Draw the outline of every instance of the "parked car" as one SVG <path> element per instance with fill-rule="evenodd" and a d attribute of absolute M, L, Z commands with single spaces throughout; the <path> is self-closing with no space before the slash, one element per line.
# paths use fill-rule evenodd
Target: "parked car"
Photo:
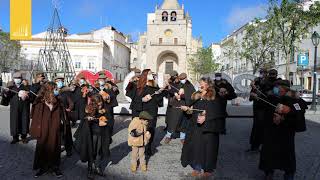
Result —
<path fill-rule="evenodd" d="M 309 103 L 309 106 L 312 102 L 313 95 L 313 91 L 305 89 L 303 89 L 303 87 L 299 85 L 294 85 L 290 88 L 297 91 L 300 93 L 300 97 L 307 102 L 308 105 Z M 320 97 L 320 93 L 318 93 L 317 96 L 316 100 L 317 104 L 318 104 Z"/>

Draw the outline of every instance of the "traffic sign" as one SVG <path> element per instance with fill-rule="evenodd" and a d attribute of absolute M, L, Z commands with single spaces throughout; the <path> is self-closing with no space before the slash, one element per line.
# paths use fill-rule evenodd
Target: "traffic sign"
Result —
<path fill-rule="evenodd" d="M 309 53 L 301 53 L 299 54 L 298 55 L 298 62 L 297 60 L 298 66 L 308 66 L 309 64 Z"/>

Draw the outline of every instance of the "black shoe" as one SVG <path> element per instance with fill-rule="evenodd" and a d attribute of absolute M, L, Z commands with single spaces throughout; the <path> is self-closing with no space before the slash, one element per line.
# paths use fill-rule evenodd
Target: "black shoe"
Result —
<path fill-rule="evenodd" d="M 41 176 L 46 174 L 47 172 L 47 170 L 41 169 L 34 175 L 34 178 L 37 178 Z"/>
<path fill-rule="evenodd" d="M 147 148 L 146 149 L 146 155 L 148 156 L 152 156 L 153 153 L 152 152 L 151 148 L 149 147 Z"/>
<path fill-rule="evenodd" d="M 102 168 L 96 167 L 94 173 L 95 171 L 95 175 L 96 174 L 103 177 L 105 176 L 103 171 L 100 169 Z"/>
<path fill-rule="evenodd" d="M 94 178 L 94 173 L 92 168 L 88 168 L 88 171 L 87 178 L 93 180 Z"/>
<path fill-rule="evenodd" d="M 72 151 L 67 151 L 66 154 L 67 157 L 71 157 L 72 155 Z"/>
<path fill-rule="evenodd" d="M 55 168 L 53 171 L 53 173 L 57 178 L 61 178 L 63 175 L 59 168 Z"/>
<path fill-rule="evenodd" d="M 11 144 L 15 144 L 19 142 L 19 139 L 15 138 L 13 138 L 13 141 L 12 139 Z"/>
<path fill-rule="evenodd" d="M 288 173 L 284 174 L 284 180 L 294 180 L 294 174 L 286 174 Z"/>
<path fill-rule="evenodd" d="M 23 144 L 28 144 L 28 142 L 27 138 L 23 138 L 22 141 Z"/>

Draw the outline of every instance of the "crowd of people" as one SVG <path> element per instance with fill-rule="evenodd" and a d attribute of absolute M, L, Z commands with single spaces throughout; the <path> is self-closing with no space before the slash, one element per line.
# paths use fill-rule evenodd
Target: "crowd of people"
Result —
<path fill-rule="evenodd" d="M 69 85 L 65 84 L 64 77 L 56 76 L 53 81 L 46 80 L 45 73 L 38 72 L 32 85 L 24 81 L 20 72 L 15 72 L 13 76 L 13 81 L 8 83 L 7 87 L 3 87 L 1 104 L 6 106 L 10 105 L 10 130 L 12 138 L 11 145 L 19 142 L 28 143 L 28 134 L 37 141 L 34 158 L 33 169 L 37 171 L 34 177 L 39 177 L 49 172 L 54 173 L 58 178 L 63 176 L 60 167 L 61 152 L 66 151 L 66 156 L 71 157 L 74 151 L 78 153 L 81 161 L 88 164 L 88 179 L 94 179 L 96 175 L 105 177 L 104 170 L 110 161 L 110 146 L 112 140 L 114 121 L 114 107 L 118 106 L 117 97 L 120 93 L 117 85 L 107 78 L 104 72 L 100 72 L 98 80 L 92 85 L 81 73 Z M 149 68 L 142 71 L 137 70 L 127 86 L 125 95 L 131 98 L 130 108 L 132 112 L 132 120 L 128 128 L 128 145 L 132 147 L 130 170 L 134 173 L 140 168 L 144 172 L 148 171 L 146 157 L 154 154 L 154 140 L 158 116 L 158 108 L 164 106 L 163 98 L 168 98 L 168 103 L 165 120 L 166 124 L 164 144 L 168 144 L 178 136 L 182 145 L 181 163 L 183 167 L 191 166 L 193 170 L 190 175 L 194 177 L 212 177 L 217 165 L 219 150 L 219 139 L 220 135 L 226 134 L 227 101 L 237 98 L 234 88 L 228 81 L 222 78 L 222 73 L 216 73 L 214 79 L 205 76 L 199 80 L 199 87 L 195 87 L 189 80 L 186 73 L 171 72 L 169 79 L 165 81 L 165 86 L 160 88 L 158 84 L 156 75 Z M 285 171 L 284 180 L 293 180 L 296 169 L 296 163 L 294 141 L 295 133 L 305 131 L 306 129 L 304 114 L 307 108 L 306 103 L 300 98 L 298 93 L 290 88 L 289 81 L 277 79 L 277 70 L 268 70 L 261 69 L 259 77 L 252 82 L 250 98 L 253 102 L 254 116 L 253 125 L 250 140 L 251 147 L 247 152 L 260 152 L 260 169 L 264 171 L 266 180 L 272 180 L 274 170 L 279 169 Z M 71 129 L 79 122 L 75 133 L 73 135 Z"/>

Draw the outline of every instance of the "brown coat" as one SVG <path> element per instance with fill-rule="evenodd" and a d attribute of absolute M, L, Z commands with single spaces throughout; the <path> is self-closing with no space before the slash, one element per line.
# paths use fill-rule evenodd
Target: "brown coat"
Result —
<path fill-rule="evenodd" d="M 131 122 L 128 129 L 128 144 L 129 146 L 140 147 L 147 145 L 150 139 L 151 135 L 149 131 L 147 131 L 147 121 L 143 120 L 139 119 L 141 118 L 135 117 Z M 137 130 L 137 132 L 141 133 L 143 132 L 144 134 L 138 137 L 134 137 L 130 135 L 130 132 L 135 129 Z"/>
<path fill-rule="evenodd" d="M 43 102 L 40 100 L 36 100 L 32 107 L 31 113 L 32 117 L 32 121 L 30 131 L 31 136 L 37 139 L 36 152 L 35 150 L 34 164 L 33 168 L 36 169 L 42 168 L 49 167 L 59 166 L 60 161 L 61 141 L 60 129 L 61 125 L 61 121 L 65 119 L 65 116 L 63 112 L 62 107 L 59 102 L 53 106 L 52 110 L 50 111 L 49 107 Z"/>

